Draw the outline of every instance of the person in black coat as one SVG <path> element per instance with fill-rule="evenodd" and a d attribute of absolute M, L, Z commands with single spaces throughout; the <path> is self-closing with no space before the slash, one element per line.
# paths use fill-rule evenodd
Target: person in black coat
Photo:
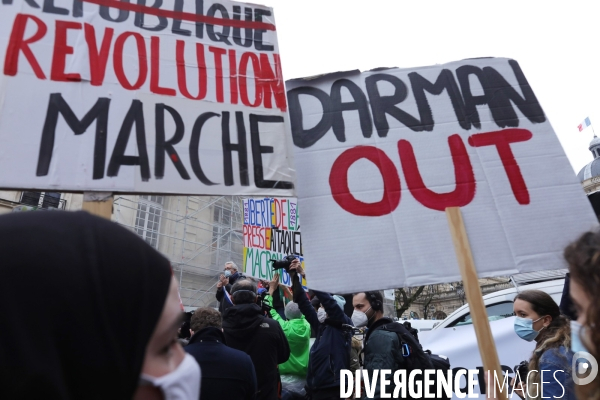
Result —
<path fill-rule="evenodd" d="M 258 387 L 257 400 L 278 400 L 280 393 L 280 378 L 277 365 L 287 361 L 290 355 L 290 348 L 281 326 L 276 321 L 266 318 L 260 306 L 256 304 L 258 297 L 256 284 L 251 280 L 245 279 L 236 281 L 231 290 L 231 295 L 234 305 L 226 310 L 223 316 L 223 330 L 228 346 L 242 351 L 249 355 L 254 364 Z"/>
<path fill-rule="evenodd" d="M 249 356 L 243 352 L 226 346 L 225 339 L 222 329 L 221 314 L 212 308 L 198 308 L 193 315 L 190 323 L 193 334 L 188 345 L 183 349 L 195 358 L 203 372 L 201 382 L 201 392 L 200 399 L 205 400 L 252 400 L 256 398 L 257 384 L 254 366 Z"/>
<path fill-rule="evenodd" d="M 232 305 L 225 297 L 225 290 L 227 293 L 231 293 L 231 288 L 238 280 L 245 279 L 245 276 L 238 272 L 237 266 L 234 262 L 230 261 L 225 263 L 223 274 L 221 274 L 217 283 L 217 291 L 215 296 L 219 304 L 219 312 L 223 313 L 224 311 Z"/>
<path fill-rule="evenodd" d="M 307 297 L 298 278 L 303 272 L 300 261 L 296 259 L 290 266 L 290 276 L 292 280 L 292 285 L 294 300 L 311 326 L 316 332 L 316 339 L 310 350 L 307 378 L 307 391 L 313 400 L 324 400 L 339 399 L 340 389 L 340 371 L 349 369 L 353 334 L 352 321 L 343 311 L 342 296 L 336 297 L 324 292 L 314 291 L 322 306 L 322 312 L 317 312 Z"/>

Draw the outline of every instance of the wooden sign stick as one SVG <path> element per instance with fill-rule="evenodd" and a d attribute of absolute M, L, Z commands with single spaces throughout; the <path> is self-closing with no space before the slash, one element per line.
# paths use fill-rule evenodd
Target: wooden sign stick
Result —
<path fill-rule="evenodd" d="M 84 199 L 82 209 L 90 213 L 110 220 L 112 216 L 113 204 L 113 197 L 112 193 L 108 192 L 84 192 Z"/>
<path fill-rule="evenodd" d="M 491 390 L 496 381 L 496 395 L 499 400 L 507 400 L 507 388 L 501 391 L 499 385 L 503 380 L 503 373 L 501 369 L 495 343 L 492 334 L 479 282 L 469 242 L 460 208 L 456 207 L 451 207 L 445 209 L 461 274 L 463 280 L 465 293 L 467 298 L 478 343 L 480 354 L 483 362 L 484 372 L 490 371 L 489 380 L 487 387 Z M 498 381 L 495 380 L 493 372 L 495 370 Z M 493 397 L 493 394 L 488 393 L 488 397 Z"/>

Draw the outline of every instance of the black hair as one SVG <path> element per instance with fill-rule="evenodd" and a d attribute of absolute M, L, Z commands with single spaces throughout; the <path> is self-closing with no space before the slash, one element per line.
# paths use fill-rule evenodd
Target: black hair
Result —
<path fill-rule="evenodd" d="M 367 299 L 369 303 L 374 311 L 383 311 L 383 297 L 380 291 L 368 291 L 364 292 Z"/>
<path fill-rule="evenodd" d="M 190 322 L 186 321 L 184 321 L 181 326 L 180 329 L 180 331 L 178 337 L 181 339 L 189 339 L 191 335 L 190 328 Z"/>
<path fill-rule="evenodd" d="M 257 284 L 253 280 L 247 279 L 237 280 L 231 289 L 231 295 L 236 305 L 241 304 L 248 304 L 255 303 L 257 299 Z"/>

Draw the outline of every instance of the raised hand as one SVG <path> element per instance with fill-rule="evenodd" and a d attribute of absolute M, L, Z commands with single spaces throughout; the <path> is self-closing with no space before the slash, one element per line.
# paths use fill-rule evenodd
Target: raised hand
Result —
<path fill-rule="evenodd" d="M 278 287 L 279 283 L 279 273 L 275 273 L 273 276 L 273 278 L 269 283 L 269 294 L 272 295 Z"/>

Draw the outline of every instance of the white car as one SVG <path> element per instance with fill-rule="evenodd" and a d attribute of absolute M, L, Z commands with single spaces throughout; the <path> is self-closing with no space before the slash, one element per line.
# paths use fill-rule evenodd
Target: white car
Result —
<path fill-rule="evenodd" d="M 546 291 L 559 305 L 561 299 L 565 280 L 560 279 L 506 289 L 483 296 L 486 307 L 501 366 L 505 372 L 512 376 L 514 367 L 522 361 L 529 359 L 535 346 L 535 342 L 527 342 L 519 338 L 514 331 L 514 325 L 513 302 L 518 292 L 531 289 Z M 480 373 L 478 377 L 479 387 L 475 386 L 475 393 L 480 393 L 480 398 L 485 398 L 485 385 L 483 379 L 483 367 L 468 305 L 465 305 L 458 309 L 431 330 L 419 334 L 420 342 L 424 349 L 430 350 L 435 354 L 448 356 L 453 370 L 462 369 L 472 370 L 478 369 Z M 463 388 L 466 383 L 463 378 Z"/>
<path fill-rule="evenodd" d="M 504 289 L 487 295 L 483 297 L 489 320 L 493 321 L 513 316 L 513 302 L 518 292 L 526 290 L 541 290 L 547 293 L 559 304 L 562 295 L 565 279 L 555 280 L 526 285 L 515 288 Z M 472 324 L 471 317 L 468 304 L 465 304 L 433 328 L 434 330 L 447 328 L 451 327 L 468 325 Z"/>

